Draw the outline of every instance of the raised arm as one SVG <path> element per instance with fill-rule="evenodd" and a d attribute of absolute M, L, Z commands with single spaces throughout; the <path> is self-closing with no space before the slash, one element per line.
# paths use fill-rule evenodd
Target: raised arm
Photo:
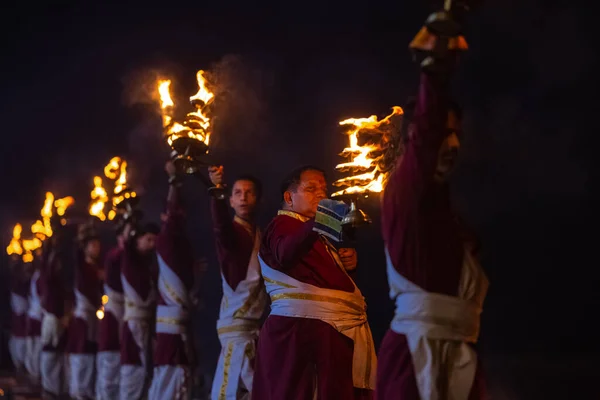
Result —
<path fill-rule="evenodd" d="M 415 215 L 423 195 L 427 189 L 433 182 L 440 148 L 447 135 L 446 123 L 448 112 L 448 102 L 447 81 L 421 73 L 420 81 L 413 119 L 409 128 L 409 137 L 405 153 L 398 159 L 397 164 L 389 179 L 383 196 L 382 213 L 382 221 L 383 237 L 387 244 L 392 238 L 396 241 L 402 241 L 402 236 L 410 218 Z"/>
<path fill-rule="evenodd" d="M 218 199 L 213 196 L 210 196 L 210 208 L 213 225 L 213 232 L 215 236 L 217 247 L 222 247 L 228 250 L 235 250 L 235 240 L 232 217 L 230 216 L 229 207 L 227 203 L 227 198 L 222 199 Z M 223 166 L 213 166 L 209 168 L 209 177 L 212 184 L 216 186 L 223 184 Z"/>
<path fill-rule="evenodd" d="M 315 242 L 319 238 L 319 234 L 313 230 L 314 220 L 310 220 L 304 223 L 299 227 L 297 221 L 281 215 L 274 220 L 272 228 L 268 233 L 268 237 L 265 238 L 268 247 L 278 264 L 283 270 L 292 267 L 294 263 L 311 249 Z"/>

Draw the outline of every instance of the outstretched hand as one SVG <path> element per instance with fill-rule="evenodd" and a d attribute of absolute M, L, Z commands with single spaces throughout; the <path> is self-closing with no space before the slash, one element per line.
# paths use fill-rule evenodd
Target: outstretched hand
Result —
<path fill-rule="evenodd" d="M 338 255 L 339 255 L 343 265 L 346 270 L 350 272 L 355 270 L 357 267 L 357 251 L 353 248 L 340 248 L 338 251 Z"/>
<path fill-rule="evenodd" d="M 212 184 L 216 186 L 224 184 L 223 183 L 223 175 L 224 170 L 223 166 L 210 166 L 208 169 L 210 179 Z"/>

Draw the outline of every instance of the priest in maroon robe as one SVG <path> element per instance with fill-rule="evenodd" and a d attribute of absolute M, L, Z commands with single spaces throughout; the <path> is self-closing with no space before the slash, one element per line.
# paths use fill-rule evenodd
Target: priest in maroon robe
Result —
<path fill-rule="evenodd" d="M 68 325 L 67 304 L 71 296 L 67 295 L 62 274 L 62 266 L 59 251 L 63 232 L 55 231 L 54 235 L 44 245 L 41 274 L 40 279 L 42 298 L 41 303 L 44 315 L 42 322 L 42 340 L 41 367 L 40 367 L 42 386 L 45 396 L 49 398 L 57 398 L 67 392 L 65 357 L 67 338 L 67 332 L 66 328 Z"/>
<path fill-rule="evenodd" d="M 323 170 L 309 166 L 294 170 L 281 187 L 283 207 L 265 230 L 259 256 L 263 277 L 272 302 L 271 312 L 260 332 L 257 353 L 252 398 L 270 400 L 286 399 L 295 400 L 324 399 L 352 399 L 371 398 L 375 383 L 376 359 L 371 333 L 366 318 L 366 303 L 348 272 L 356 269 L 357 261 L 355 249 L 337 249 L 318 227 L 315 218 L 323 202 L 338 203 L 327 199 L 327 184 Z"/>
<path fill-rule="evenodd" d="M 10 292 L 11 320 L 9 346 L 10 354 L 18 376 L 24 372 L 24 365 L 27 352 L 27 323 L 28 297 L 32 272 L 32 263 L 22 263 L 21 256 L 14 254 L 11 258 L 11 279 Z"/>
<path fill-rule="evenodd" d="M 155 246 L 156 238 L 160 228 L 154 224 L 138 224 L 134 227 L 127 223 L 124 234 L 127 239 L 124 249 L 121 266 L 121 281 L 125 299 L 124 322 L 121 339 L 120 398 L 133 400 L 146 398 L 150 380 L 151 367 L 151 355 L 150 342 L 153 329 L 151 325 L 154 319 L 156 308 L 155 284 L 152 275 L 156 264 Z"/>
<path fill-rule="evenodd" d="M 100 261 L 101 244 L 99 238 L 92 229 L 88 228 L 81 233 L 75 268 L 75 285 L 74 289 L 75 303 L 74 312 L 69 328 L 67 350 L 69 357 L 70 376 L 69 383 L 69 395 L 75 399 L 89 399 L 95 397 L 95 358 L 97 351 L 97 311 L 101 308 L 102 285 L 102 272 Z"/>
<path fill-rule="evenodd" d="M 119 381 L 121 364 L 120 353 L 120 334 L 122 329 L 124 309 L 123 290 L 121 282 L 121 262 L 125 239 L 122 226 L 116 231 L 117 245 L 109 251 L 105 258 L 104 269 L 105 280 L 102 301 L 104 307 L 102 317 L 99 321 L 97 334 L 98 350 L 96 358 L 96 400 L 102 400 L 118 399 L 119 394 Z"/>
<path fill-rule="evenodd" d="M 453 166 L 459 144 L 458 137 L 460 131 L 459 114 L 449 101 L 448 76 L 438 73 L 421 73 L 417 99 L 405 149 L 389 179 L 383 196 L 382 225 L 391 298 L 396 302 L 395 316 L 380 348 L 376 397 L 381 400 L 424 400 L 437 399 L 476 400 L 485 398 L 480 364 L 472 345 L 477 339 L 479 328 L 479 316 L 488 283 L 469 244 L 463 240 L 462 227 L 452 210 L 447 176 Z"/>
<path fill-rule="evenodd" d="M 221 270 L 223 294 L 217 328 L 217 332 L 221 345 L 221 351 L 213 381 L 212 399 L 237 399 L 248 398 L 251 389 L 254 372 L 253 364 L 261 318 L 265 309 L 267 298 L 258 260 L 258 252 L 260 244 L 260 232 L 256 225 L 256 208 L 261 195 L 261 183 L 250 175 L 237 178 L 233 183 L 230 196 L 222 199 L 211 196 L 211 213 L 218 258 Z M 223 185 L 223 166 L 209 168 L 209 176 L 214 186 Z M 235 214 L 232 220 L 229 211 L 230 206 Z"/>
<path fill-rule="evenodd" d="M 180 193 L 181 183 L 172 162 L 168 162 L 165 168 L 169 176 L 169 189 L 166 213 L 162 218 L 162 226 L 156 242 L 156 250 L 158 262 L 158 291 L 156 321 L 156 340 L 154 352 L 154 372 L 148 398 L 152 400 L 171 399 L 189 399 L 191 395 L 191 373 L 194 360 L 189 318 L 191 306 L 190 292 L 194 282 L 194 259 L 192 247 L 186 232 L 186 219 Z"/>
<path fill-rule="evenodd" d="M 42 346 L 41 337 L 41 330 L 43 314 L 41 303 L 42 290 L 41 283 L 39 279 L 41 272 L 41 262 L 40 257 L 36 257 L 31 263 L 34 271 L 30 281 L 29 290 L 27 318 L 26 322 L 27 346 L 27 353 L 25 359 L 25 367 L 29 375 L 34 382 L 39 382 L 40 378 L 40 358 Z"/>

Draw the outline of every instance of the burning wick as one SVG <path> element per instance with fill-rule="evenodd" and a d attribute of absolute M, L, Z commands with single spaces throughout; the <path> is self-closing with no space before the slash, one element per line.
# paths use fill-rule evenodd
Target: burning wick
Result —
<path fill-rule="evenodd" d="M 93 177 L 94 188 L 90 195 L 92 201 L 89 207 L 89 214 L 98 218 L 104 222 L 106 219 L 113 220 L 117 214 L 115 210 L 111 208 L 108 212 L 108 217 L 104 212 L 106 205 L 110 202 L 114 208 L 126 199 L 135 198 L 137 193 L 129 189 L 127 182 L 127 162 L 119 157 L 113 157 L 104 168 L 104 175 L 113 182 L 112 198 L 109 198 L 108 192 L 103 185 L 103 179 L 99 176 Z"/>
<path fill-rule="evenodd" d="M 394 106 L 391 114 L 379 121 L 375 115 L 365 118 L 351 118 L 339 122 L 339 126 L 348 126 L 347 134 L 349 139 L 349 145 L 339 155 L 348 159 L 348 161 L 337 165 L 336 170 L 344 173 L 348 172 L 350 176 L 339 179 L 332 184 L 337 187 L 344 187 L 346 188 L 332 194 L 333 197 L 349 194 L 357 194 L 380 193 L 384 188 L 388 173 L 382 166 L 393 132 L 395 125 L 392 117 L 401 117 L 403 113 L 402 107 Z M 360 144 L 359 140 L 365 144 Z"/>

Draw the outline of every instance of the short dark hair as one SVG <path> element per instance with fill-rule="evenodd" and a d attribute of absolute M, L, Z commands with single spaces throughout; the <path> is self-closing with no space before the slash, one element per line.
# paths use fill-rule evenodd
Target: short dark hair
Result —
<path fill-rule="evenodd" d="M 231 185 L 231 190 L 233 190 L 233 186 L 239 181 L 248 181 L 252 183 L 254 187 L 258 201 L 262 196 L 263 188 L 260 180 L 254 176 L 249 174 L 244 174 L 246 175 L 241 175 L 236 178 L 233 182 L 232 187 Z"/>
<path fill-rule="evenodd" d="M 141 224 L 135 231 L 135 235 L 136 237 L 140 237 L 144 235 L 149 233 L 157 235 L 160 231 L 160 227 L 156 224 L 151 222 L 149 223 Z"/>
<path fill-rule="evenodd" d="M 304 165 L 299 167 L 298 167 L 288 174 L 282 182 L 280 189 L 281 197 L 283 198 L 284 193 L 289 190 L 290 191 L 295 191 L 300 183 L 302 174 L 307 171 L 316 171 L 322 173 L 326 178 L 326 174 L 324 170 L 320 168 L 313 165 Z"/>

